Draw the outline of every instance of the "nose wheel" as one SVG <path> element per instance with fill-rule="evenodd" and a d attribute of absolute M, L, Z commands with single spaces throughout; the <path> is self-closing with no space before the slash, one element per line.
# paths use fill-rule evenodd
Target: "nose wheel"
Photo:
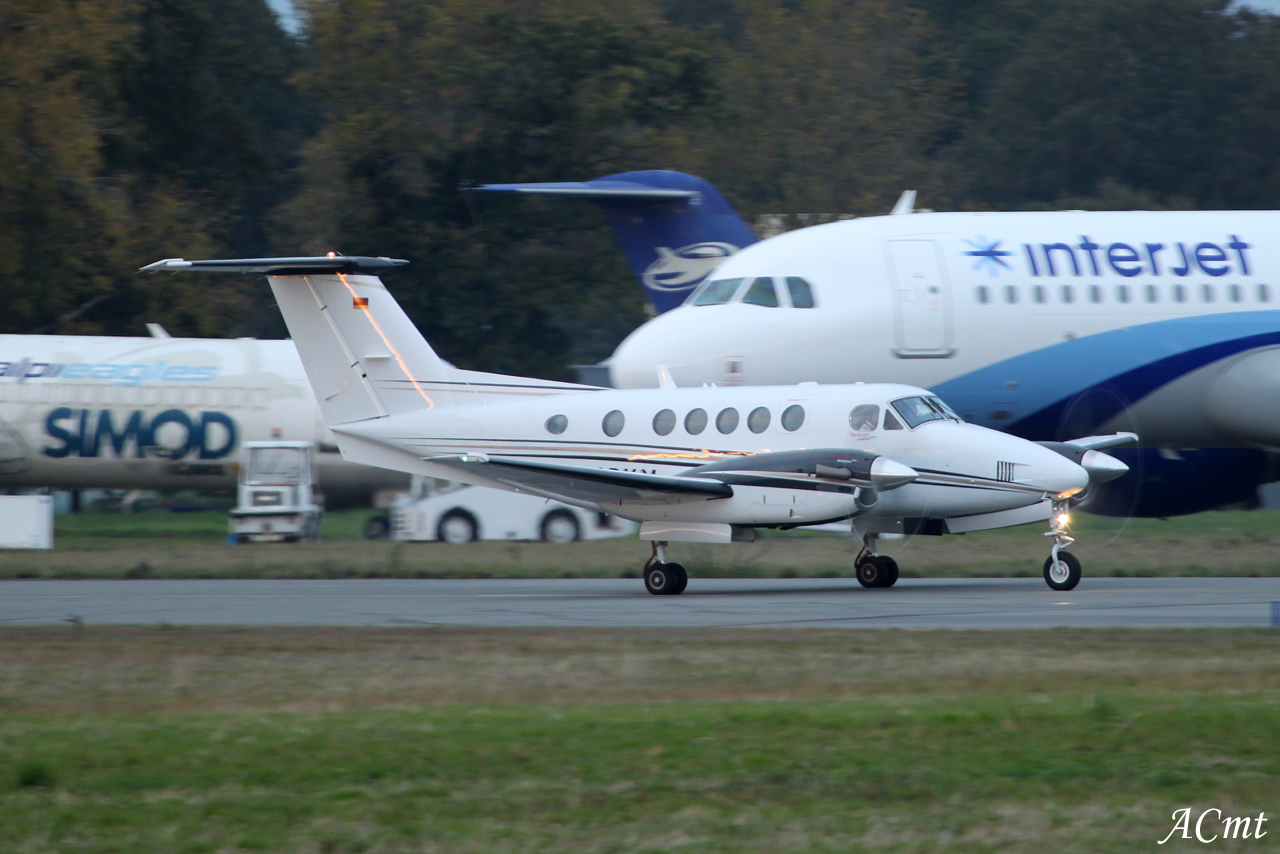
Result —
<path fill-rule="evenodd" d="M 644 580 L 646 589 L 653 595 L 680 595 L 688 585 L 687 571 L 679 564 L 666 561 L 666 541 L 655 541 L 651 558 L 646 563 L 644 569 Z"/>
<path fill-rule="evenodd" d="M 1080 561 L 1071 553 L 1064 549 L 1075 541 L 1067 532 L 1069 517 L 1067 500 L 1053 501 L 1051 521 L 1051 529 L 1044 535 L 1055 538 L 1050 557 L 1044 562 L 1043 573 L 1047 586 L 1056 591 L 1069 591 L 1077 586 L 1082 576 L 1082 567 Z"/>

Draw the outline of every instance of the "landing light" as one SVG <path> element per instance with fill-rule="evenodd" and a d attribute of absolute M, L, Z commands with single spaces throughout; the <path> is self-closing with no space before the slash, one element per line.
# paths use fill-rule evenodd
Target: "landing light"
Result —
<path fill-rule="evenodd" d="M 1062 513 L 1057 516 L 1057 521 L 1056 519 L 1058 525 L 1064 527 L 1070 522 L 1070 518 L 1068 513 Z"/>

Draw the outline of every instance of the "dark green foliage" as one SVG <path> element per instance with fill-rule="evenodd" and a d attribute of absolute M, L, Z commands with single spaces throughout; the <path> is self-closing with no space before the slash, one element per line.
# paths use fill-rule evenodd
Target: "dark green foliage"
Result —
<path fill-rule="evenodd" d="M 458 188 L 484 182 L 579 180 L 630 169 L 677 168 L 709 178 L 749 220 L 759 213 L 884 213 L 902 189 L 918 189 L 921 204 L 938 209 L 1131 208 L 1275 208 L 1280 194 L 1280 19 L 1212 0 L 696 0 L 537 0 L 298 0 L 307 29 L 301 40 L 283 34 L 263 0 L 12 0 L 0 4 L 0 273 L 7 299 L 0 331 L 137 334 L 152 319 L 183 335 L 282 335 L 283 327 L 263 284 L 250 278 L 138 277 L 135 268 L 161 257 L 342 251 L 408 257 L 414 264 L 388 281 L 440 353 L 463 367 L 565 378 L 568 363 L 600 360 L 644 318 L 642 295 L 598 212 L 582 203 L 470 196 Z"/>
<path fill-rule="evenodd" d="M 51 788 L 55 782 L 54 775 L 47 765 L 38 761 L 25 761 L 19 764 L 16 770 L 15 783 L 17 788 Z"/>

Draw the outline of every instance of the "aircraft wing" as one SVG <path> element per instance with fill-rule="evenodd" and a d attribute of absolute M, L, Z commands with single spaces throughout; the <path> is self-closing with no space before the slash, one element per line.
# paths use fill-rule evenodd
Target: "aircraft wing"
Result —
<path fill-rule="evenodd" d="M 648 474 L 475 455 L 424 457 L 427 462 L 466 472 L 522 490 L 549 497 L 562 497 L 573 501 L 594 503 L 617 502 L 644 504 L 671 504 L 730 497 L 734 494 L 731 486 L 717 480 Z"/>
<path fill-rule="evenodd" d="M 1137 434 L 1130 432 L 1120 432 L 1108 435 L 1083 437 L 1071 440 L 1063 444 L 1074 445 L 1092 450 L 1099 450 L 1116 447 L 1138 442 Z"/>

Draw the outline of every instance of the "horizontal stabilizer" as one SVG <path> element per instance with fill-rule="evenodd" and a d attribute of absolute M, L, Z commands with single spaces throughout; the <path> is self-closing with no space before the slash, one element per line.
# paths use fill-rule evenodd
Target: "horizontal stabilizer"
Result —
<path fill-rule="evenodd" d="M 472 189 L 476 191 L 553 195 L 594 200 L 629 200 L 643 202 L 660 202 L 675 199 L 687 199 L 697 195 L 699 191 L 692 189 L 661 188 L 628 181 L 597 180 L 589 182 L 514 183 L 506 184 L 487 184 Z"/>
<path fill-rule="evenodd" d="M 727 258 L 744 247 L 756 242 L 755 236 L 715 187 L 698 177 L 670 170 L 647 170 L 613 174 L 585 182 L 487 184 L 473 189 L 484 192 L 580 199 L 599 206 L 655 309 L 660 313 L 675 308 Z"/>
<path fill-rule="evenodd" d="M 363 273 L 377 275 L 391 269 L 409 264 L 408 260 L 362 256 L 347 256 L 331 254 L 326 256 L 212 260 L 189 261 L 180 258 L 164 259 L 141 268 L 140 272 L 172 271 L 239 272 L 260 273 L 279 276 L 332 274 L 336 273 L 351 274 Z"/>
<path fill-rule="evenodd" d="M 518 490 L 546 496 L 564 497 L 578 502 L 648 504 L 671 504 L 731 497 L 734 489 L 720 481 L 620 471 L 474 455 L 423 458 L 428 462 L 499 482 Z"/>

